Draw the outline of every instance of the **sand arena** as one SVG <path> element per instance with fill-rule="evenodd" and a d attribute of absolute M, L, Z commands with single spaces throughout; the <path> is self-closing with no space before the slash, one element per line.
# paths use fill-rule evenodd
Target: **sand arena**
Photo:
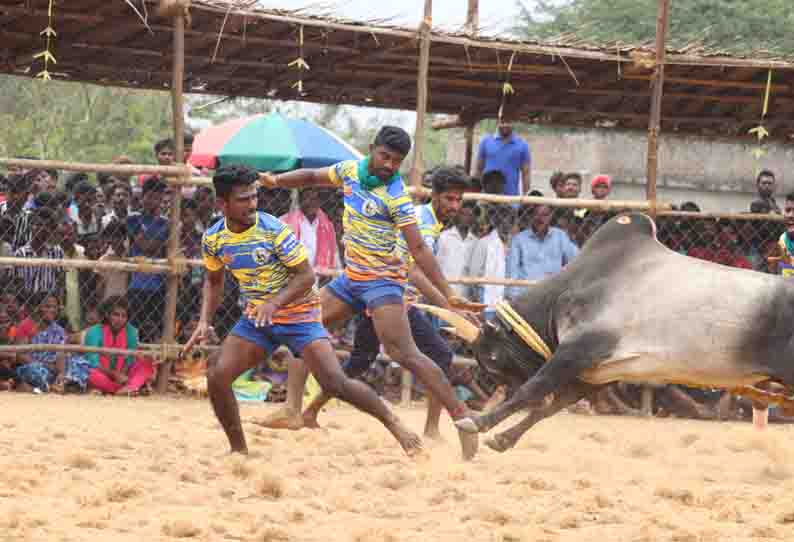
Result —
<path fill-rule="evenodd" d="M 0 393 L 0 541 L 131 541 L 180 540 L 213 541 L 558 541 L 735 541 L 790 540 L 794 532 L 794 427 L 774 425 L 762 436 L 747 423 L 708 422 L 667 419 L 658 420 L 563 414 L 539 424 L 513 451 L 500 455 L 482 446 L 480 456 L 470 465 L 460 461 L 456 436 L 448 418 L 441 425 L 447 443 L 431 445 L 419 460 L 408 460 L 380 425 L 346 406 L 331 406 L 321 418 L 326 431 L 276 432 L 245 423 L 251 454 L 248 458 L 227 456 L 227 442 L 206 400 L 179 398 L 107 398 L 87 396 L 42 396 Z M 397 410 L 417 430 L 421 430 L 425 411 L 419 407 Z M 266 414 L 273 407 L 244 404 L 243 419 Z"/>

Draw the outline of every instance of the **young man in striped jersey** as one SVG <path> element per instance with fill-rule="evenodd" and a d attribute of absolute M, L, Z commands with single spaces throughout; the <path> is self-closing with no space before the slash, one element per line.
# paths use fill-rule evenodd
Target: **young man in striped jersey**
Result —
<path fill-rule="evenodd" d="M 371 316 L 375 331 L 389 356 L 405 368 L 413 372 L 430 393 L 446 408 L 454 420 L 465 416 L 469 408 L 458 398 L 443 371 L 418 349 L 414 341 L 404 303 L 405 284 L 407 277 L 406 266 L 398 245 L 400 237 L 404 238 L 406 250 L 429 281 L 441 294 L 439 303 L 446 308 L 466 300 L 456 299 L 441 271 L 431 249 L 425 243 L 417 223 L 416 213 L 411 198 L 399 173 L 400 166 L 411 147 L 410 135 L 398 127 L 385 126 L 380 130 L 370 148 L 370 155 L 361 161 L 344 161 L 329 168 L 303 169 L 278 175 L 262 174 L 261 181 L 267 188 L 296 188 L 317 186 L 342 187 L 344 191 L 344 215 L 345 269 L 343 274 L 324 287 L 321 293 L 323 322 L 327 328 L 346 321 L 359 312 Z M 304 425 L 299 404 L 303 382 L 293 378 L 298 384 L 291 393 L 294 401 L 286 408 L 262 423 L 269 427 L 297 429 Z M 478 436 L 459 431 L 464 458 L 470 459 L 477 453 Z M 295 371 L 295 363 L 289 369 Z"/>

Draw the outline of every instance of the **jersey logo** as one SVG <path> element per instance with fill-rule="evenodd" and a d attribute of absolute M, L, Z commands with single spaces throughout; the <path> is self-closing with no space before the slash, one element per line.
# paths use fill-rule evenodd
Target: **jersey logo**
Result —
<path fill-rule="evenodd" d="M 233 262 L 234 258 L 233 254 L 228 253 L 224 253 L 221 258 L 222 262 L 226 265 L 228 266 L 229 265 Z"/>
<path fill-rule="evenodd" d="M 365 200 L 362 207 L 362 211 L 365 216 L 370 217 L 374 216 L 378 211 L 378 205 L 374 201 L 370 200 Z"/>
<path fill-rule="evenodd" d="M 259 265 L 265 265 L 269 258 L 269 252 L 265 249 L 260 247 L 253 250 L 253 258 L 255 262 Z"/>

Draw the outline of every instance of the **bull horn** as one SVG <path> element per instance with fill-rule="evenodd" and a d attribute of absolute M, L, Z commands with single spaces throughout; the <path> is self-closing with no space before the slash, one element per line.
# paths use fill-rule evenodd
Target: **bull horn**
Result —
<path fill-rule="evenodd" d="M 477 326 L 470 322 L 464 317 L 452 311 L 435 306 L 422 304 L 416 304 L 413 306 L 426 311 L 446 321 L 454 326 L 452 331 L 467 342 L 471 344 L 478 338 L 480 331 Z"/>

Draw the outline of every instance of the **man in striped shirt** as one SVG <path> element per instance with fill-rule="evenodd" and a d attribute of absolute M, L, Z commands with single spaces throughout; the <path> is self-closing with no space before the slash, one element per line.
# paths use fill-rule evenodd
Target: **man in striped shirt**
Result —
<path fill-rule="evenodd" d="M 14 224 L 13 239 L 11 242 L 14 251 L 27 244 L 30 240 L 30 213 L 24 208 L 30 194 L 30 188 L 34 181 L 33 176 L 29 173 L 23 174 L 19 174 L 11 175 L 7 181 L 7 200 L 0 204 L 0 216 L 9 217 Z"/>
<path fill-rule="evenodd" d="M 30 225 L 31 233 L 30 242 L 15 251 L 14 256 L 22 258 L 34 258 L 63 259 L 65 254 L 55 238 L 58 218 L 50 208 L 38 208 L 31 214 Z M 37 292 L 50 292 L 59 294 L 63 291 L 64 279 L 64 271 L 61 267 L 27 266 L 16 267 L 16 276 L 22 280 L 27 294 L 33 294 Z"/>

